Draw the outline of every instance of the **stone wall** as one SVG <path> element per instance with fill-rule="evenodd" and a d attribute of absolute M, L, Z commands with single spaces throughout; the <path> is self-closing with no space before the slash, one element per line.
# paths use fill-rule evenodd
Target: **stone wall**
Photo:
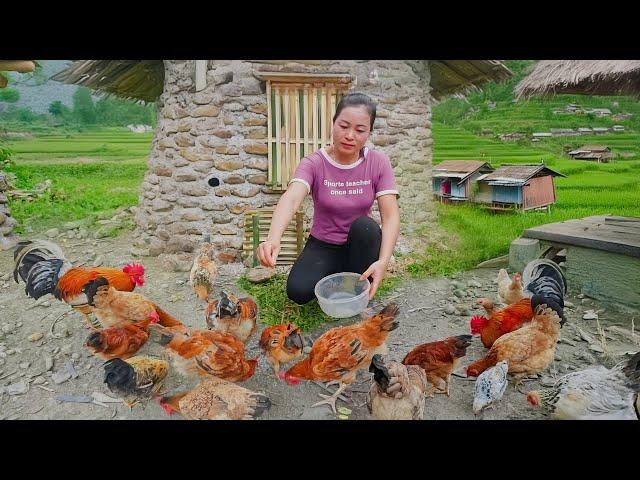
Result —
<path fill-rule="evenodd" d="M 4 175 L 0 170 L 0 250 L 7 250 L 14 247 L 17 242 L 16 236 L 12 233 L 18 222 L 11 215 L 7 203 L 7 198 L 4 192 L 8 186 L 5 181 Z"/>
<path fill-rule="evenodd" d="M 390 156 L 401 192 L 400 204 L 404 233 L 431 219 L 431 121 L 428 66 L 425 62 L 373 61 L 256 62 L 255 61 L 208 61 L 206 89 L 196 92 L 194 86 L 194 61 L 165 61 L 165 87 L 158 103 L 158 123 L 135 221 L 143 232 L 133 251 L 141 256 L 195 251 L 204 231 L 210 233 L 219 250 L 218 261 L 223 262 L 239 261 L 242 247 L 244 212 L 247 208 L 275 205 L 280 197 L 267 188 L 267 112 L 265 83 L 256 79 L 253 72 L 276 71 L 314 73 L 350 73 L 357 76 L 351 90 L 366 93 L 378 102 L 378 114 L 370 146 L 382 150 Z"/>

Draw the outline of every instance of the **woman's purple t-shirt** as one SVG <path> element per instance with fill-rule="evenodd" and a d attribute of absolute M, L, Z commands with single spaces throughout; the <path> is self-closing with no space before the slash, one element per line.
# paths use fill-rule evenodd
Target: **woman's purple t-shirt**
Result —
<path fill-rule="evenodd" d="M 334 244 L 345 244 L 351 224 L 358 218 L 369 214 L 375 199 L 382 195 L 391 194 L 399 195 L 390 160 L 384 153 L 366 148 L 362 157 L 352 165 L 342 165 L 334 161 L 323 148 L 301 159 L 290 183 L 297 181 L 306 185 L 314 203 L 314 215 L 311 235 L 320 240 Z"/>

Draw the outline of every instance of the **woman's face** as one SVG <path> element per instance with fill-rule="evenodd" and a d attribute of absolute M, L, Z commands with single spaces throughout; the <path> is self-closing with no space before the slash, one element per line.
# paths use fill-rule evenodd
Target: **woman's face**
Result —
<path fill-rule="evenodd" d="M 351 106 L 343 108 L 333 125 L 332 137 L 334 149 L 341 154 L 345 156 L 349 156 L 356 155 L 364 146 L 370 134 L 370 126 L 371 118 L 365 106 Z"/>

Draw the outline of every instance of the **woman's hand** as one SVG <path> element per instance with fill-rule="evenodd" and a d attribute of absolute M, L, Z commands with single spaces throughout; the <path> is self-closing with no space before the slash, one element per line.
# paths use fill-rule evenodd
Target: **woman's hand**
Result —
<path fill-rule="evenodd" d="M 257 252 L 260 263 L 264 266 L 269 267 L 275 267 L 277 258 L 280 251 L 281 246 L 279 241 L 267 240 L 259 245 Z"/>
<path fill-rule="evenodd" d="M 360 280 L 363 280 L 371 276 L 373 280 L 370 287 L 369 294 L 369 299 L 372 299 L 376 292 L 385 275 L 387 267 L 387 263 L 383 260 L 379 260 L 370 265 L 370 267 L 361 275 Z"/>

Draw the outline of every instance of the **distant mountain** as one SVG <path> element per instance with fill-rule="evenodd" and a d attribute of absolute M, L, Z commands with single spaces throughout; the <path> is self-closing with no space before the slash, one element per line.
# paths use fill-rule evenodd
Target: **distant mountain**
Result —
<path fill-rule="evenodd" d="M 70 85 L 50 80 L 41 85 L 32 85 L 33 81 L 29 81 L 23 84 L 19 83 L 23 75 L 12 73 L 13 83 L 9 86 L 19 91 L 20 95 L 20 99 L 14 105 L 18 107 L 29 107 L 34 113 L 46 113 L 51 102 L 58 100 L 70 107 L 72 106 L 72 97 L 78 87 L 75 85 Z M 37 60 L 42 65 L 44 75 L 49 78 L 62 70 L 73 61 L 70 60 Z"/>

